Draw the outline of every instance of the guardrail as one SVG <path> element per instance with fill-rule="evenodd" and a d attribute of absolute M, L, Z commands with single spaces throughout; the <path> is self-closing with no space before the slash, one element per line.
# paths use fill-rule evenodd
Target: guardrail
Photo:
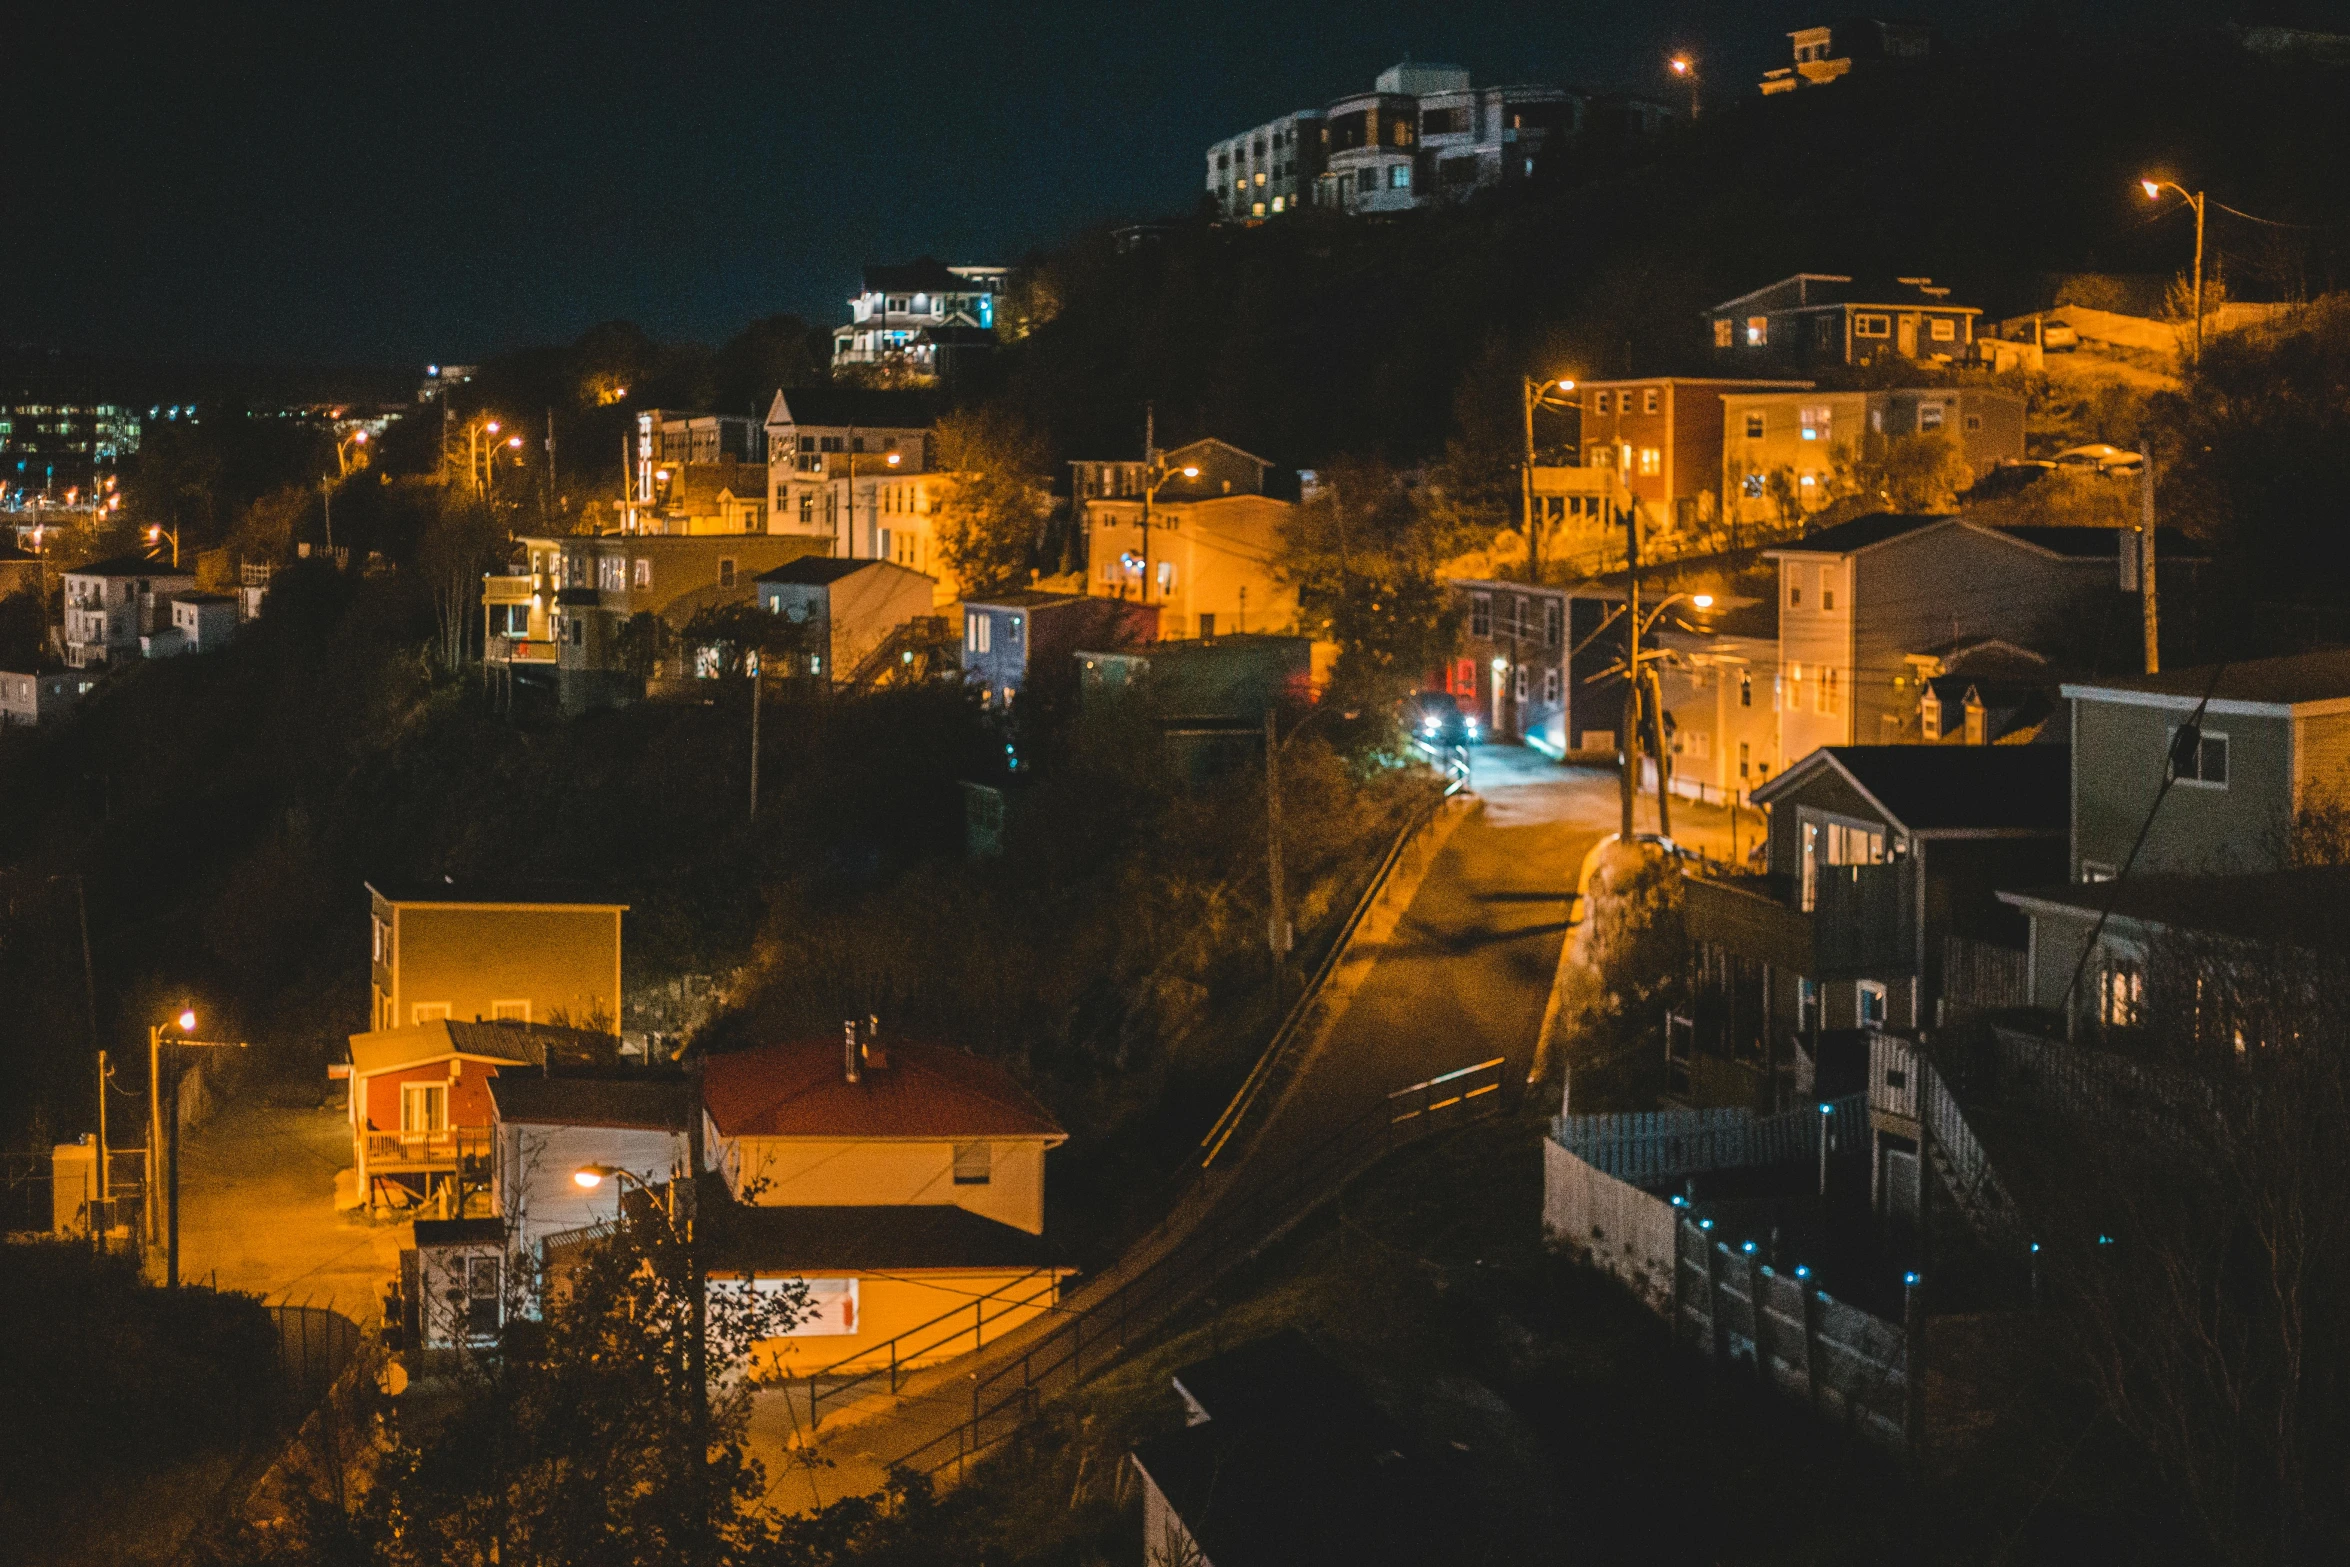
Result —
<path fill-rule="evenodd" d="M 815 1430 L 823 1402 L 839 1402 L 847 1395 L 886 1376 L 891 1395 L 898 1393 L 901 1373 L 929 1356 L 940 1354 L 968 1336 L 971 1350 L 982 1349 L 989 1302 L 999 1302 L 998 1319 L 1016 1309 L 1039 1306 L 1039 1291 L 1011 1300 L 1006 1292 L 1044 1278 L 1044 1296 L 1054 1291 L 1054 1275 L 1033 1271 L 890 1338 L 823 1367 L 794 1374 L 809 1383 L 809 1431 Z M 887 1363 L 849 1374 L 843 1369 L 887 1351 Z M 1041 1306 L 1046 1311 L 1054 1309 L 1049 1298 Z M 830 1386 L 819 1385 L 830 1377 Z"/>
<path fill-rule="evenodd" d="M 1301 1035 L 1319 1000 L 1323 985 L 1343 958 L 1360 925 L 1380 899 L 1393 872 L 1419 834 L 1438 816 L 1457 785 L 1423 807 L 1404 824 L 1336 937 L 1308 977 L 1296 1002 L 1288 1009 L 1267 1046 L 1236 1093 L 1201 1140 L 1200 1168 L 1211 1166 L 1227 1146 Z"/>
<path fill-rule="evenodd" d="M 1442 1127 L 1467 1123 L 1497 1106 L 1504 1058 L 1495 1058 L 1397 1090 L 1274 1174 L 1227 1198 L 1174 1246 L 1086 1307 L 1062 1309 L 1061 1320 L 1013 1359 L 971 1380 L 969 1417 L 895 1459 L 896 1464 L 931 1474 L 962 1465 L 1027 1425 L 1042 1399 L 1074 1387 L 1117 1360 L 1136 1337 L 1155 1328 L 1231 1268 L 1258 1255 L 1348 1182 L 1392 1152 Z"/>

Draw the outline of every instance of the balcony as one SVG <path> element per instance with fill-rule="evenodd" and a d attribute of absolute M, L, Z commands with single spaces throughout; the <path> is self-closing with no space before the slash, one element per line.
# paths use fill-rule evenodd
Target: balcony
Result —
<path fill-rule="evenodd" d="M 487 661 L 493 664 L 531 664 L 552 667 L 558 663 L 558 645 L 555 641 L 494 635 L 488 638 L 485 654 Z"/>
<path fill-rule="evenodd" d="M 365 1166 L 370 1175 L 412 1171 L 455 1170 L 461 1162 L 471 1164 L 488 1159 L 492 1132 L 486 1126 L 425 1131 L 365 1132 Z"/>
<path fill-rule="evenodd" d="M 1899 977 L 1917 972 L 1916 909 L 1909 861 L 1898 860 L 1877 865 L 1818 867 L 1814 911 L 1801 910 L 1790 878 L 1690 874 L 1684 884 L 1684 921 L 1690 940 L 1716 943 L 1735 955 L 1765 962 L 1778 969 L 1820 980 Z"/>

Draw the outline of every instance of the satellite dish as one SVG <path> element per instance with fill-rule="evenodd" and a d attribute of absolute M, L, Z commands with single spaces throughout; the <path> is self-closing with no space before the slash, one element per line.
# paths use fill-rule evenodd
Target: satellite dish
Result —
<path fill-rule="evenodd" d="M 403 1363 L 395 1358 L 387 1361 L 377 1372 L 376 1382 L 381 1392 L 388 1396 L 396 1397 L 405 1391 L 409 1381 L 408 1373 Z"/>

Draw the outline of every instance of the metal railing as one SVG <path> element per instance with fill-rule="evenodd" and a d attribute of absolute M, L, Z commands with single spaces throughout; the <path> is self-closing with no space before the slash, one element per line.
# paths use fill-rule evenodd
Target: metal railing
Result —
<path fill-rule="evenodd" d="M 1390 1153 L 1443 1127 L 1464 1124 L 1498 1105 L 1504 1058 L 1493 1058 L 1398 1090 L 1281 1169 L 1220 1200 L 1203 1219 L 1166 1250 L 1089 1305 L 1061 1310 L 1058 1321 L 1013 1359 L 970 1379 L 970 1412 L 952 1427 L 895 1458 L 894 1463 L 931 1475 L 961 1465 L 1026 1426 L 1042 1400 L 1073 1388 L 1119 1359 L 1133 1341 L 1156 1327 L 1232 1268 L 1259 1255 L 1347 1183 Z"/>
<path fill-rule="evenodd" d="M 984 1347 L 990 1302 L 1001 1306 L 993 1320 L 999 1323 L 1013 1311 L 1027 1309 L 1020 1322 L 1031 1320 L 1036 1310 L 1051 1310 L 1058 1279 L 1053 1273 L 1033 1271 L 896 1335 L 822 1367 L 793 1375 L 809 1383 L 809 1428 L 814 1432 L 824 1402 L 838 1403 L 845 1397 L 886 1376 L 891 1395 L 898 1393 L 901 1375 L 933 1356 L 947 1358 Z M 1016 1300 L 1007 1298 L 1007 1292 L 1042 1278 L 1043 1290 Z M 878 1355 L 884 1361 L 853 1372 L 847 1369 Z M 967 1337 L 971 1341 L 967 1351 L 951 1347 Z M 1002 1328 L 998 1339 L 1012 1328 Z"/>
<path fill-rule="evenodd" d="M 1273 1036 L 1239 1089 L 1200 1142 L 1202 1169 L 1215 1163 L 1305 1031 L 1303 1026 L 1313 1014 L 1325 982 L 1344 957 L 1360 925 L 1384 894 L 1390 876 L 1421 832 L 1435 820 L 1454 791 L 1450 788 L 1412 815 L 1401 828 L 1336 937 L 1305 982 L 1297 1000 L 1284 1015 Z"/>
<path fill-rule="evenodd" d="M 430 1131 L 366 1132 L 365 1137 L 366 1162 L 368 1169 L 452 1165 L 462 1158 L 486 1158 L 490 1150 L 489 1128 L 450 1128 Z"/>

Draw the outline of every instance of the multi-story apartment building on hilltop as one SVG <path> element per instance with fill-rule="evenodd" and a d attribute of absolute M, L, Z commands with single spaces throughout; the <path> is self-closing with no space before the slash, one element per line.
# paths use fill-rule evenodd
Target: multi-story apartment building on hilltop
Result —
<path fill-rule="evenodd" d="M 1205 190 L 1220 218 L 1248 221 L 1315 206 L 1348 213 L 1392 213 L 1461 197 L 1529 177 L 1539 152 L 1554 139 L 1580 134 L 1594 99 L 1584 92 L 1540 84 L 1475 87 L 1466 68 L 1408 61 L 1381 72 L 1370 90 L 1345 95 L 1322 109 L 1297 111 L 1211 146 L 1206 153 Z M 1670 112 L 1661 105 L 1638 99 L 1637 112 L 1619 116 L 1623 124 L 1653 131 Z"/>

